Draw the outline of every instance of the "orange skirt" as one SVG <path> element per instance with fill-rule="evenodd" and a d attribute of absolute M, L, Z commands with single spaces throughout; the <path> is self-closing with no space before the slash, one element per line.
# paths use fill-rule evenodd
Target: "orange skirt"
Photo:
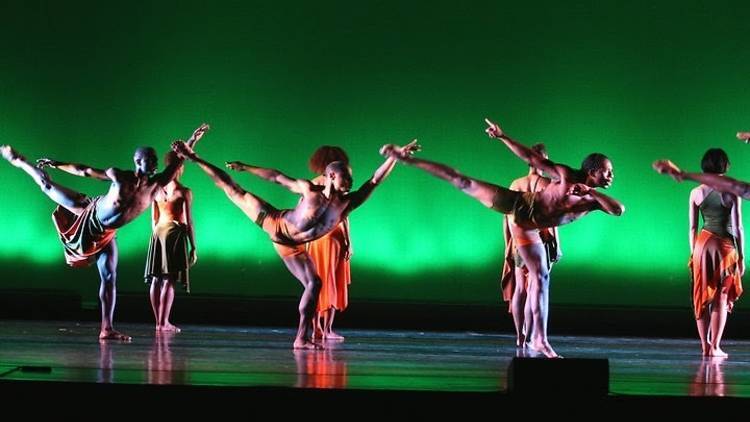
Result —
<path fill-rule="evenodd" d="M 350 263 L 345 257 L 347 239 L 343 228 L 341 223 L 326 235 L 307 244 L 308 252 L 315 266 L 322 283 L 317 308 L 318 312 L 334 308 L 340 312 L 348 306 L 348 285 L 351 281 L 350 272 Z"/>
<path fill-rule="evenodd" d="M 732 238 L 720 237 L 706 230 L 701 230 L 695 242 L 693 253 L 688 264 L 692 274 L 693 289 L 693 302 L 695 318 L 700 319 L 708 304 L 714 300 L 716 293 L 726 289 L 728 296 L 728 311 L 731 312 L 735 301 L 740 297 L 743 291 L 738 266 L 739 257 Z"/>

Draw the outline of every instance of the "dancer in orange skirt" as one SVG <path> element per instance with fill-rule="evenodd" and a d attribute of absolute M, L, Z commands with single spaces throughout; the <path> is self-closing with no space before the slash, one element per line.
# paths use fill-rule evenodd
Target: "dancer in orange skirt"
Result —
<path fill-rule="evenodd" d="M 336 312 L 344 311 L 348 304 L 348 286 L 351 282 L 350 269 L 350 260 L 352 252 L 349 230 L 349 219 L 346 218 L 328 234 L 307 244 L 307 250 L 315 266 L 322 283 L 318 301 L 316 316 L 313 320 L 313 337 L 325 340 L 342 340 L 345 338 L 333 330 L 333 323 Z M 325 169 L 330 163 L 339 161 L 349 166 L 349 158 L 341 147 L 324 145 L 314 152 L 309 161 L 309 168 L 319 176 L 312 180 L 315 185 L 325 185 Z"/>

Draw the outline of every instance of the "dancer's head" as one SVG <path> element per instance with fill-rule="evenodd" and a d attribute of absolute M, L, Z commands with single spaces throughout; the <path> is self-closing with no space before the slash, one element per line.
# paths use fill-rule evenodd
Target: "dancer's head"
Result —
<path fill-rule="evenodd" d="M 614 177 L 612 161 L 608 157 L 600 153 L 591 153 L 583 161 L 581 165 L 581 170 L 585 173 L 586 179 L 586 184 L 592 187 L 600 187 L 607 188 L 611 186 Z"/>
<path fill-rule="evenodd" d="M 336 161 L 340 161 L 347 165 L 349 164 L 349 159 L 345 151 L 341 148 L 337 146 L 324 145 L 317 149 L 310 158 L 308 163 L 310 170 L 317 174 L 323 174 L 329 164 Z"/>
<path fill-rule="evenodd" d="M 727 172 L 730 164 L 727 153 L 722 148 L 711 148 L 706 151 L 702 159 L 701 164 L 702 171 L 706 173 L 723 174 Z"/>
<path fill-rule="evenodd" d="M 133 158 L 135 165 L 136 173 L 152 175 L 156 172 L 158 160 L 156 152 L 152 147 L 143 146 L 136 149 Z"/>
<path fill-rule="evenodd" d="M 345 192 L 350 190 L 352 185 L 352 176 L 350 167 L 345 163 L 341 161 L 334 161 L 326 166 L 324 171 L 328 182 L 330 182 L 335 190 Z"/>

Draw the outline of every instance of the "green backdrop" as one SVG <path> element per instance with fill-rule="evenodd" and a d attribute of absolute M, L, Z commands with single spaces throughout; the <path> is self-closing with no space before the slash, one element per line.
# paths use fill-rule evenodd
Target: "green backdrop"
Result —
<path fill-rule="evenodd" d="M 132 151 L 139 145 L 153 145 L 161 156 L 173 139 L 187 137 L 200 122 L 213 126 L 198 148 L 209 161 L 238 160 L 279 169 L 295 177 L 312 177 L 305 163 L 319 144 L 341 145 L 350 153 L 356 183 L 361 183 L 382 162 L 376 151 L 384 143 L 420 138 L 424 157 L 454 165 L 467 174 L 506 185 L 528 169 L 500 143 L 486 138 L 482 117 L 495 118 L 509 134 L 526 143 L 545 141 L 552 160 L 576 166 L 588 152 L 599 151 L 612 157 L 616 177 L 610 192 L 628 207 L 620 219 L 599 212 L 560 229 L 564 258 L 552 271 L 553 303 L 647 306 L 688 306 L 687 198 L 692 185 L 676 183 L 651 171 L 651 161 L 668 156 L 689 169 L 697 169 L 704 150 L 717 145 L 726 149 L 735 164 L 729 175 L 750 180 L 750 167 L 742 163 L 750 149 L 733 138 L 736 131 L 750 129 L 748 2 L 625 1 L 437 1 L 421 6 L 412 1 L 369 1 L 103 2 L 43 2 L 5 1 L 0 3 L 2 55 L 0 59 L 0 143 L 10 143 L 30 157 L 45 156 L 103 167 L 132 167 Z M 446 184 L 412 168 L 400 167 L 351 218 L 354 249 L 352 299 L 493 304 L 500 297 L 497 280 L 502 252 L 501 217 Z M 182 181 L 193 189 L 199 260 L 192 277 L 195 295 L 297 296 L 301 288 L 284 269 L 266 235 L 235 208 L 198 168 L 190 164 Z M 96 297 L 96 271 L 66 269 L 50 217 L 53 205 L 22 172 L 0 162 L 0 228 L 0 289 L 66 289 Z M 150 231 L 147 213 L 119 232 L 121 293 L 143 291 L 141 272 Z M 293 207 L 296 196 L 244 173 L 236 176 L 242 185 L 280 207 Z M 89 194 L 104 193 L 107 184 L 53 172 L 54 179 Z"/>

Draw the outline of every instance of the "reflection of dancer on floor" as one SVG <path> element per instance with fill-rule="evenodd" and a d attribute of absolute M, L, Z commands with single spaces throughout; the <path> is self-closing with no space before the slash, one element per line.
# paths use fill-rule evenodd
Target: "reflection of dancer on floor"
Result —
<path fill-rule="evenodd" d="M 307 250 L 317 271 L 322 283 L 318 301 L 316 316 L 313 320 L 313 337 L 325 340 L 343 340 L 344 337 L 333 331 L 333 324 L 336 313 L 345 310 L 348 304 L 348 285 L 351 281 L 350 272 L 350 260 L 352 253 L 351 242 L 349 232 L 349 221 L 347 217 L 329 233 L 307 244 Z M 326 145 L 317 149 L 309 159 L 309 166 L 312 171 L 319 175 L 311 181 L 316 185 L 325 186 L 325 169 L 332 162 L 339 161 L 349 166 L 349 159 L 344 150 L 339 147 Z"/>
<path fill-rule="evenodd" d="M 146 283 L 150 283 L 150 300 L 156 323 L 156 331 L 172 331 L 177 332 L 181 331 L 169 321 L 175 294 L 174 284 L 180 283 L 186 291 L 190 293 L 189 267 L 197 261 L 196 247 L 192 217 L 192 190 L 178 182 L 185 168 L 181 164 L 177 173 L 172 181 L 156 194 L 152 207 L 152 235 L 149 245 L 144 276 Z M 209 128 L 206 123 L 197 128 L 186 143 L 192 147 L 199 141 Z M 168 167 L 178 156 L 171 150 L 165 157 L 165 163 Z"/>
<path fill-rule="evenodd" d="M 330 347 L 322 351 L 296 350 L 293 351 L 297 370 L 297 382 L 295 386 L 301 388 L 332 388 L 341 389 L 346 388 L 348 383 L 347 362 L 343 359 L 343 355 L 333 353 Z"/>
<path fill-rule="evenodd" d="M 337 226 L 355 209 L 364 203 L 381 181 L 389 175 L 396 163 L 396 159 L 388 158 L 360 188 L 350 192 L 352 181 L 350 168 L 339 161 L 328 165 L 325 171 L 326 177 L 326 186 L 318 186 L 305 179 L 290 178 L 277 170 L 257 167 L 238 162 L 226 163 L 229 168 L 248 172 L 265 179 L 279 184 L 302 196 L 295 208 L 280 210 L 239 186 L 226 172 L 201 158 L 182 141 L 172 145 L 176 152 L 194 162 L 226 193 L 227 197 L 270 236 L 276 250 L 291 273 L 302 283 L 304 290 L 299 303 L 299 325 L 293 348 L 316 348 L 321 347 L 311 342 L 308 332 L 316 309 L 318 295 L 321 283 L 309 255 L 305 249 L 304 244 L 325 235 Z M 415 141 L 403 147 L 385 145 L 382 150 L 394 151 L 400 155 L 409 156 L 418 149 Z"/>
<path fill-rule="evenodd" d="M 58 205 L 52 216 L 64 247 L 66 262 L 73 267 L 81 267 L 96 262 L 99 271 L 100 281 L 99 295 L 101 303 L 101 321 L 100 338 L 129 341 L 130 337 L 115 330 L 113 324 L 116 296 L 117 261 L 118 255 L 115 237 L 116 231 L 139 216 L 152 202 L 157 193 L 172 180 L 181 164 L 181 160 L 176 160 L 161 173 L 155 174 L 158 159 L 152 147 L 139 147 L 133 157 L 136 170 L 121 170 L 115 168 L 99 169 L 80 164 L 69 163 L 45 158 L 38 160 L 37 166 L 32 165 L 20 154 L 8 145 L 1 145 L 0 150 L 2 157 L 28 174 L 48 197 Z M 51 180 L 44 167 L 55 168 L 74 175 L 110 182 L 109 190 L 105 195 L 90 197 L 65 187 Z"/>
<path fill-rule="evenodd" d="M 505 252 L 501 283 L 504 300 L 510 303 L 509 311 L 512 315 L 517 335 L 516 342 L 517 347 L 526 347 L 526 339 L 532 338 L 532 326 L 531 301 L 527 301 L 528 281 L 528 269 L 518 251 L 517 246 L 524 246 L 535 243 L 544 245 L 545 251 L 544 256 L 538 258 L 546 260 L 547 266 L 550 270 L 553 262 L 558 262 L 562 255 L 559 245 L 559 237 L 557 227 L 540 229 L 523 229 L 514 223 L 512 215 L 506 215 L 503 221 L 503 231 L 505 243 Z M 531 165 L 528 174 L 513 181 L 509 188 L 514 191 L 525 192 L 539 192 L 545 189 L 550 183 L 550 179 L 543 176 L 542 172 Z M 540 314 L 547 324 L 549 300 L 548 295 L 548 289 L 543 289 L 547 294 L 541 302 Z M 532 146 L 531 149 L 545 158 L 549 158 L 544 144 L 539 143 Z M 536 263 L 533 267 L 539 267 L 540 263 Z"/>
<path fill-rule="evenodd" d="M 723 397 L 730 393 L 727 390 L 728 385 L 725 383 L 722 365 L 726 361 L 726 357 L 707 357 L 702 359 L 690 388 L 690 396 L 708 396 Z"/>
<path fill-rule="evenodd" d="M 720 346 L 728 314 L 732 310 L 734 303 L 742 293 L 741 277 L 744 273 L 744 231 L 742 223 L 741 201 L 737 195 L 730 193 L 724 193 L 709 185 L 703 184 L 691 190 L 689 212 L 689 238 L 691 253 L 690 264 L 693 286 L 693 305 L 703 356 L 727 357 L 727 353 Z M 723 177 L 729 166 L 728 156 L 722 149 L 712 148 L 704 154 L 701 164 L 703 175 L 710 176 Z M 673 166 L 664 163 L 655 165 L 657 169 L 663 168 L 665 172 L 679 178 L 688 178 L 685 174 Z M 699 215 L 703 217 L 703 228 L 698 230 Z"/>
<path fill-rule="evenodd" d="M 530 230 L 553 227 L 572 222 L 592 211 L 600 210 L 613 215 L 621 215 L 624 211 L 624 206 L 616 200 L 597 191 L 596 187 L 608 187 L 613 180 L 612 164 L 608 158 L 601 154 L 591 154 L 584 160 L 582 169 L 578 170 L 550 161 L 529 148 L 507 137 L 498 126 L 488 121 L 490 127 L 486 130 L 490 136 L 501 140 L 518 156 L 526 162 L 548 174 L 553 180 L 548 187 L 540 192 L 518 192 L 493 184 L 469 177 L 446 165 L 401 154 L 395 150 L 385 151 L 388 156 L 396 157 L 405 163 L 426 171 L 434 176 L 447 181 L 460 190 L 495 211 L 513 215 L 514 222 L 522 229 Z M 541 315 L 542 303 L 549 280 L 549 269 L 544 258 L 545 250 L 541 244 L 532 244 L 518 248 L 520 254 L 529 269 L 530 284 L 529 293 L 534 324 L 532 338 L 528 346 L 550 358 L 558 356 L 548 341 L 545 320 Z M 533 263 L 540 263 L 535 269 Z"/>

